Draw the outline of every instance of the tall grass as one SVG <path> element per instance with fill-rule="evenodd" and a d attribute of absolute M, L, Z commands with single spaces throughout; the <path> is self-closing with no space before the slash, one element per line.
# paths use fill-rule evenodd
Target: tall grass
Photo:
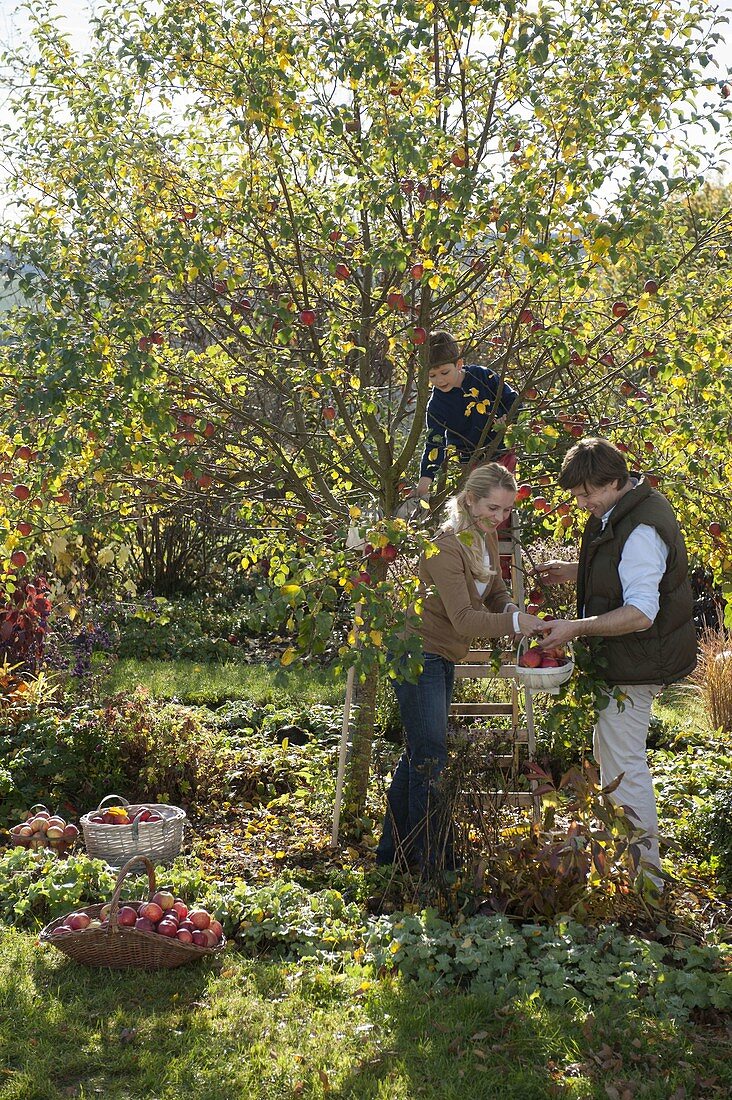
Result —
<path fill-rule="evenodd" d="M 732 732 L 732 638 L 723 630 L 707 629 L 701 636 L 699 644 L 699 662 L 694 674 L 694 680 L 699 686 L 709 721 L 713 729 L 720 729 L 727 733 Z"/>

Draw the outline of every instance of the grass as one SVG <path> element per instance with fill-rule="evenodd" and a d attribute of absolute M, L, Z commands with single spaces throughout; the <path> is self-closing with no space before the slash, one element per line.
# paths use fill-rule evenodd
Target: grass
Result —
<path fill-rule="evenodd" d="M 0 1100 L 57 1100 L 103 1096 L 107 1100 L 241 1100 L 283 1100 L 294 1097 L 351 1100 L 538 1100 L 549 1097 L 601 1100 L 626 1094 L 637 1100 L 668 1100 L 672 1096 L 722 1097 L 732 1088 L 729 1038 L 710 1029 L 686 1027 L 648 1017 L 633 1003 L 619 1001 L 594 1015 L 578 1004 L 549 1010 L 537 996 L 502 1006 L 490 997 L 457 992 L 428 995 L 392 977 L 375 982 L 355 965 L 345 973 L 307 963 L 278 965 L 228 952 L 222 961 L 148 974 L 88 970 L 68 961 L 52 947 L 39 947 L 31 934 L 9 931 L 3 934 L 0 956 Z"/>
<path fill-rule="evenodd" d="M 256 705 L 297 703 L 306 705 L 319 703 L 335 706 L 342 705 L 345 688 L 344 681 L 337 679 L 332 671 L 313 667 L 282 671 L 265 665 L 234 662 L 218 663 L 201 663 L 185 660 L 122 659 L 117 662 L 101 684 L 101 690 L 106 694 L 134 691 L 137 686 L 144 686 L 154 698 L 165 700 L 176 699 L 184 703 L 214 705 L 233 699 L 245 698 Z M 278 672 L 283 681 L 277 683 Z"/>

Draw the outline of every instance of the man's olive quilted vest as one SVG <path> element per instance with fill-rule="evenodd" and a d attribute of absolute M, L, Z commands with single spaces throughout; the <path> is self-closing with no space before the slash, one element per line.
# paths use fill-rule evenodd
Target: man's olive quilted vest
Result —
<path fill-rule="evenodd" d="M 683 535 L 670 505 L 663 495 L 641 478 L 636 486 L 621 497 L 611 514 L 603 532 L 599 518 L 591 516 L 584 531 L 581 545 L 578 574 L 578 616 L 589 617 L 602 614 L 623 606 L 623 596 L 618 567 L 625 542 L 635 527 L 643 523 L 654 527 L 669 549 L 666 570 L 660 582 L 660 607 L 655 622 L 648 630 L 610 637 L 587 638 L 595 656 L 603 659 L 600 665 L 601 675 L 611 684 L 672 683 L 688 675 L 696 666 L 696 633 L 693 618 L 693 597 L 688 575 L 688 561 Z"/>

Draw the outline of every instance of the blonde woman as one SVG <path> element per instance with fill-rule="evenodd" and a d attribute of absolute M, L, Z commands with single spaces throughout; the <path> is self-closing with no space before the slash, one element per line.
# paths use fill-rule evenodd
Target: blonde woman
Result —
<path fill-rule="evenodd" d="M 448 503 L 448 520 L 433 541 L 438 553 L 420 558 L 419 573 L 425 592 L 420 631 L 423 648 L 423 670 L 415 684 L 396 679 L 395 688 L 407 744 L 393 777 L 387 797 L 387 811 L 377 853 L 377 864 L 398 862 L 417 869 L 433 866 L 438 859 L 451 862 L 449 826 L 440 824 L 438 779 L 447 759 L 447 723 L 454 683 L 455 662 L 465 659 L 473 639 L 538 632 L 544 624 L 541 619 L 521 612 L 511 600 L 501 576 L 496 528 L 509 517 L 518 490 L 512 474 L 495 462 L 472 470 L 462 491 Z"/>

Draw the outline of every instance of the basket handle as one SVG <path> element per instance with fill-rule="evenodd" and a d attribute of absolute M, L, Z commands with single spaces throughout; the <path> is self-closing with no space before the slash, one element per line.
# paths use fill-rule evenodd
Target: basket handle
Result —
<path fill-rule="evenodd" d="M 120 804 L 125 807 L 129 807 L 130 803 L 124 798 L 116 794 L 111 794 L 104 796 L 98 805 L 97 810 L 101 809 L 106 801 L 110 799 L 116 799 L 116 804 Z"/>
<path fill-rule="evenodd" d="M 516 662 L 517 664 L 522 654 L 532 641 L 538 640 L 535 637 L 522 635 L 517 646 L 516 655 Z M 573 642 L 571 640 L 563 644 L 570 659 L 574 659 L 574 651 Z"/>
<path fill-rule="evenodd" d="M 50 812 L 47 806 L 40 803 L 38 803 L 31 806 L 28 812 L 31 814 L 35 811 L 40 810 L 47 811 L 45 812 Z"/>
<path fill-rule="evenodd" d="M 119 871 L 111 901 L 111 906 L 109 918 L 110 930 L 115 933 L 118 929 L 117 917 L 119 909 L 120 896 L 123 883 L 130 870 L 139 863 L 143 863 L 148 874 L 149 895 L 148 900 L 152 899 L 156 889 L 155 869 L 152 863 L 147 857 L 140 855 L 135 855 L 123 865 Z"/>

